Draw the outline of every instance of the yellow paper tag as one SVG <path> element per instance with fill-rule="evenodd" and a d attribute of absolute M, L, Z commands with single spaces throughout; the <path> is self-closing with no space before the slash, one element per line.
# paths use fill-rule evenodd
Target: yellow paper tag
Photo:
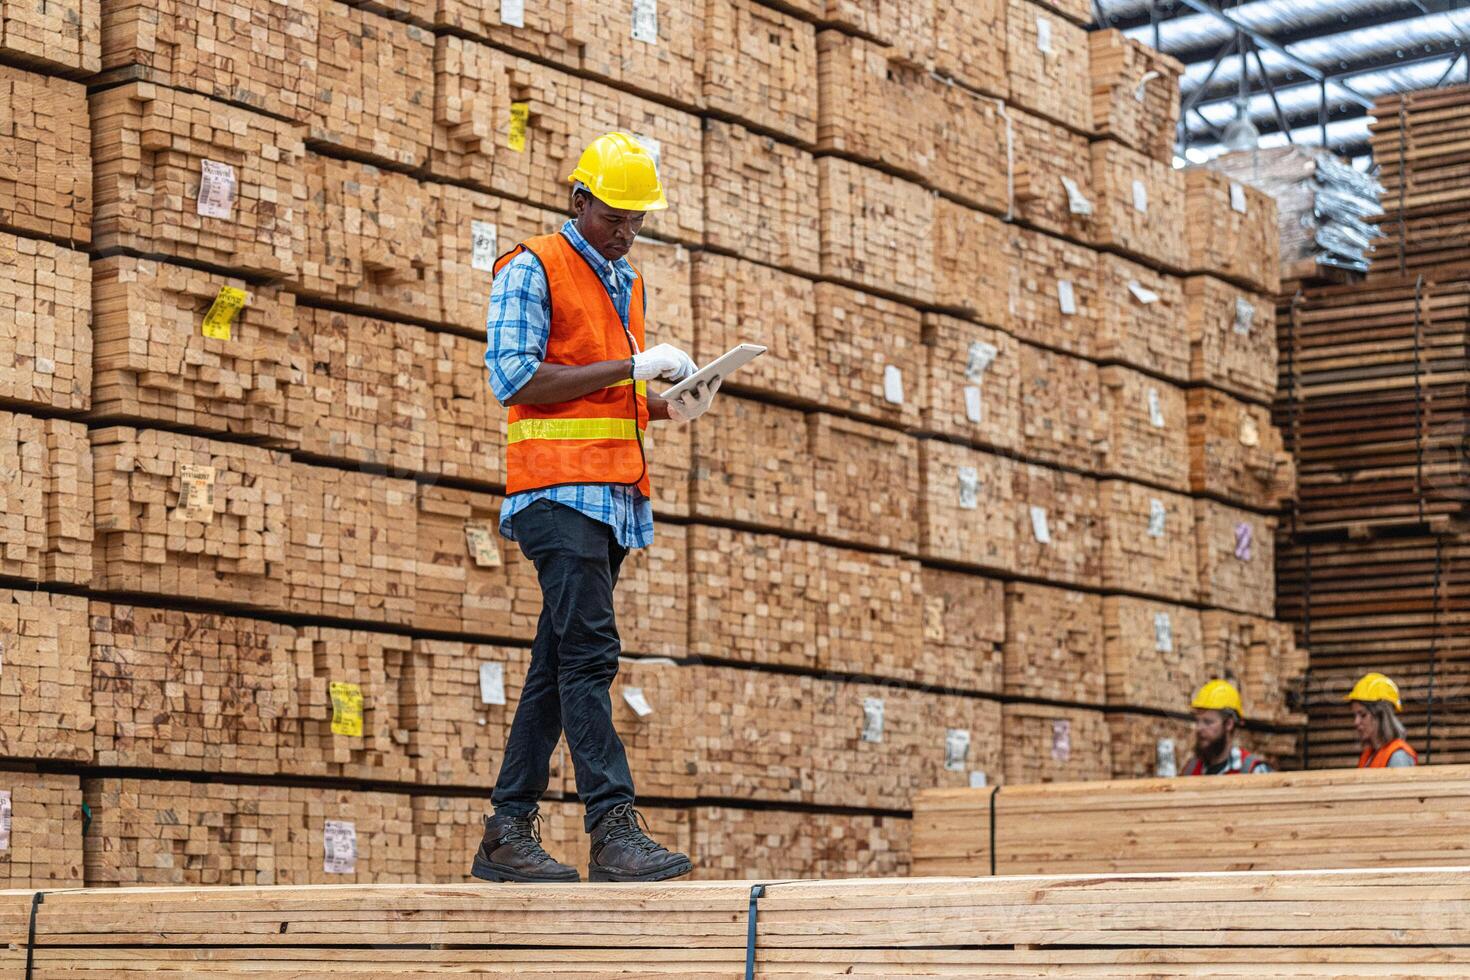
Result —
<path fill-rule="evenodd" d="M 181 464 L 179 468 L 180 485 L 179 500 L 174 514 L 182 519 L 211 523 L 214 515 L 214 500 L 213 489 L 216 477 L 216 468 L 207 465 Z"/>
<path fill-rule="evenodd" d="M 498 567 L 502 564 L 500 555 L 491 529 L 485 525 L 472 523 L 465 526 L 466 539 L 469 553 L 477 567 Z"/>
<path fill-rule="evenodd" d="M 331 729 L 334 734 L 361 737 L 363 733 L 363 696 L 360 686 L 353 683 L 331 682 L 329 687 L 333 710 Z"/>
<path fill-rule="evenodd" d="M 507 144 L 510 149 L 517 152 L 524 152 L 527 144 L 527 132 L 529 116 L 529 102 L 511 102 L 510 113 L 510 123 L 507 138 Z"/>
<path fill-rule="evenodd" d="M 230 340 L 233 320 L 240 310 L 247 304 L 248 298 L 245 291 L 232 286 L 222 286 L 202 323 L 202 334 L 213 339 Z"/>

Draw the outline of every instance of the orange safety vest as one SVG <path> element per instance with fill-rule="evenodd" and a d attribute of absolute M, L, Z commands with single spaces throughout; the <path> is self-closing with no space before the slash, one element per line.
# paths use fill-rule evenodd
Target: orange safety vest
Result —
<path fill-rule="evenodd" d="M 507 425 L 507 495 L 566 484 L 610 484 L 634 486 L 651 498 L 651 488 L 642 437 L 649 421 L 646 382 L 629 379 L 561 403 L 510 406 Z M 532 237 L 495 261 L 495 275 L 513 258 L 525 250 L 537 258 L 548 280 L 551 314 L 545 363 L 578 365 L 627 358 L 644 349 L 644 297 L 642 281 L 636 270 L 626 330 L 605 286 L 588 262 L 561 233 Z"/>
<path fill-rule="evenodd" d="M 1402 739 L 1395 739 L 1375 751 L 1370 748 L 1363 749 L 1358 765 L 1359 768 L 1386 768 L 1391 757 L 1398 749 L 1406 750 L 1417 766 L 1418 760 L 1417 752 Z"/>

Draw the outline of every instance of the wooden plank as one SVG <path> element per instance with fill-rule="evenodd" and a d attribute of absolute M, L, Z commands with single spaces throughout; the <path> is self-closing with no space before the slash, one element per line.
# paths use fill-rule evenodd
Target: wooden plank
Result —
<path fill-rule="evenodd" d="M 83 245 L 91 239 L 93 206 L 91 138 L 85 88 L 81 84 L 0 65 L 0 103 L 7 106 L 5 131 L 0 137 L 0 150 L 7 159 L 6 169 L 0 175 L 0 222 L 14 230 L 63 239 Z M 20 4 L 5 3 L 0 18 L 19 10 Z"/>
<path fill-rule="evenodd" d="M 85 254 L 46 242 L 0 233 L 0 401 L 63 411 L 84 410 L 90 407 L 92 387 L 91 270 Z"/>
<path fill-rule="evenodd" d="M 4 501 L 5 520 L 0 523 L 0 573 L 33 581 L 85 585 L 94 580 L 92 547 L 94 538 L 93 469 L 85 425 L 58 419 L 43 419 L 0 411 L 0 465 L 11 477 L 0 496 Z"/>
<path fill-rule="evenodd" d="M 0 852 L 0 882 L 7 888 L 45 890 L 82 887 L 82 798 L 80 780 L 75 776 L 0 770 L 0 791 L 5 794 L 7 844 Z"/>
<path fill-rule="evenodd" d="M 80 597 L 34 591 L 0 590 L 0 643 L 5 659 L 4 673 L 0 675 L 0 704 L 4 709 L 0 731 L 0 752 L 9 757 L 87 763 L 94 758 L 95 713 L 90 644 L 87 632 L 87 601 Z M 28 875 L 21 867 L 30 859 L 39 866 L 35 874 L 44 877 L 52 872 L 40 870 L 52 860 L 40 852 L 20 856 L 14 874 Z M 45 781 L 19 779 L 20 784 L 38 790 L 37 802 L 42 801 Z M 60 819 L 60 811 L 49 810 L 45 811 Z"/>
<path fill-rule="evenodd" d="M 1098 30 L 1089 34 L 1092 107 L 1095 135 L 1113 138 L 1161 162 L 1172 163 L 1176 127 L 1180 111 L 1179 87 L 1184 68 L 1177 60 L 1115 30 Z"/>

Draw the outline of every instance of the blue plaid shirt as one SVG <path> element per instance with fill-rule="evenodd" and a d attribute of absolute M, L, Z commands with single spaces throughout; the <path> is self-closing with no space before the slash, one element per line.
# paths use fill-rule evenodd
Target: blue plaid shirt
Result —
<path fill-rule="evenodd" d="M 494 279 L 488 308 L 486 361 L 491 389 L 502 405 L 528 382 L 545 358 L 550 329 L 551 310 L 548 281 L 537 258 L 524 252 L 511 260 Z M 514 541 L 511 518 L 535 500 L 548 499 L 567 506 L 611 527 L 619 544 L 629 549 L 649 546 L 654 532 L 651 501 L 634 487 L 600 484 L 570 484 L 519 493 L 505 497 L 500 516 L 499 533 Z M 588 243 L 569 219 L 560 232 L 587 261 L 602 281 L 625 327 L 628 323 L 635 272 L 625 258 L 610 261 Z"/>

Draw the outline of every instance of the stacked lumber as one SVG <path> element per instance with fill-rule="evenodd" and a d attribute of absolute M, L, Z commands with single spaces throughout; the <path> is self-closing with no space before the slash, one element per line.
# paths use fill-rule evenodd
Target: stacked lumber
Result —
<path fill-rule="evenodd" d="M 1103 253 L 1097 258 L 1097 336 L 1095 340 L 1095 356 L 1104 362 L 1118 361 L 1139 369 L 1160 374 L 1173 381 L 1202 380 L 1190 376 L 1190 343 L 1188 334 L 1180 328 L 1187 315 L 1186 295 L 1179 279 L 1118 255 Z"/>
<path fill-rule="evenodd" d="M 418 781 L 435 786 L 490 786 L 494 783 L 530 660 L 528 649 L 440 640 L 414 641 L 414 665 L 403 718 L 410 732 Z M 559 770 L 552 784 L 560 785 Z M 561 761 L 553 755 L 554 767 Z"/>
<path fill-rule="evenodd" d="M 1190 168 L 1185 171 L 1185 203 L 1190 219 L 1188 223 L 1189 268 L 1192 272 L 1213 274 L 1256 292 L 1274 294 L 1281 291 L 1279 252 L 1280 248 L 1275 201 L 1263 191 L 1234 181 L 1222 173 L 1202 168 Z"/>
<path fill-rule="evenodd" d="M 1008 317 L 1008 291 L 1016 262 L 1009 240 L 1007 225 L 997 217 L 972 209 L 943 197 L 933 201 L 932 257 L 934 302 L 945 309 L 988 324 L 1011 327 Z"/>
<path fill-rule="evenodd" d="M 1087 358 L 1095 357 L 1102 312 L 1099 272 L 1100 255 L 1089 248 L 1033 231 L 1016 228 L 1008 229 L 1006 246 L 987 250 L 974 260 L 981 266 L 975 270 L 976 279 L 990 282 L 999 279 L 995 267 L 998 262 L 1005 262 L 1007 291 L 1000 303 L 1003 318 L 998 323 L 1020 340 Z M 989 321 L 985 310 L 980 310 L 980 319 Z"/>
<path fill-rule="evenodd" d="M 8 888 L 48 889 L 82 887 L 82 796 L 80 782 L 76 776 L 44 774 L 19 771 L 0 771 L 0 807 L 3 811 L 4 846 L 0 848 L 0 884 Z"/>
<path fill-rule="evenodd" d="M 1096 586 L 1101 583 L 1104 528 L 1098 482 L 1093 478 L 1031 464 L 1015 466 L 1011 514 L 1016 545 L 1016 570 L 1060 584 Z"/>
<path fill-rule="evenodd" d="M 1275 611 L 1275 519 L 1202 498 L 1194 501 L 1194 527 L 1198 550 L 1199 599 L 1210 606 L 1270 617 Z"/>
<path fill-rule="evenodd" d="M 93 245 L 99 249 L 125 248 L 146 254 L 161 254 L 268 277 L 294 276 L 305 258 L 309 219 L 302 127 L 204 97 L 146 83 L 132 83 L 93 94 L 90 98 L 96 218 L 93 225 Z"/>
<path fill-rule="evenodd" d="M 1382 96 L 1374 105 L 1371 142 L 1383 189 L 1383 215 L 1375 218 L 1379 238 L 1373 274 L 1401 275 L 1432 271 L 1435 267 L 1463 263 L 1464 228 L 1470 208 L 1470 186 L 1464 171 L 1463 120 L 1470 102 L 1470 86 L 1461 85 Z"/>
<path fill-rule="evenodd" d="M 1120 365 L 1100 369 L 1102 405 L 1100 418 L 1108 427 L 1103 470 L 1108 473 L 1181 491 L 1189 491 L 1189 431 L 1186 392 L 1182 389 Z"/>
<path fill-rule="evenodd" d="M 1102 601 L 1102 625 L 1108 699 L 1110 705 L 1166 711 L 1178 711 L 1208 675 L 1203 645 L 1200 613 L 1193 608 L 1124 596 L 1105 596 Z"/>
<path fill-rule="evenodd" d="M 647 548 L 632 550 L 623 561 L 614 598 L 615 611 L 624 650 L 634 653 L 671 657 L 685 656 L 688 644 L 690 612 L 690 584 L 687 574 L 688 530 L 684 525 L 666 524 L 657 529 L 654 541 Z"/>
<path fill-rule="evenodd" d="M 920 471 L 920 492 L 919 553 L 927 559 L 960 563 L 999 572 L 1014 572 L 1017 567 L 1017 544 L 1022 531 L 1012 517 L 1018 506 L 1016 495 L 1017 472 L 1021 467 L 1013 459 L 938 440 L 926 440 L 919 443 Z"/>
<path fill-rule="evenodd" d="M 1106 703 L 1102 614 L 1102 600 L 1099 595 L 1013 581 L 1005 586 L 1004 694 L 1012 696 L 1088 704 Z"/>
<path fill-rule="evenodd" d="M 1221 677 L 1234 677 L 1239 680 L 1248 721 L 1280 726 L 1301 725 L 1306 717 L 1288 704 L 1291 695 L 1301 689 L 1307 667 L 1307 650 L 1296 645 L 1290 625 L 1265 618 L 1207 609 L 1201 615 L 1203 644 L 1208 672 Z"/>
<path fill-rule="evenodd" d="M 1022 345 L 1005 332 L 941 314 L 925 313 L 923 323 L 927 369 L 922 424 L 925 431 L 1000 450 L 1017 450 L 1021 443 L 1021 421 L 1020 354 Z"/>
<path fill-rule="evenodd" d="M 1264 510 L 1277 510 L 1295 497 L 1295 460 L 1284 448 L 1281 431 L 1272 424 L 1269 408 L 1237 399 L 1212 388 L 1195 388 L 1188 390 L 1188 460 L 1190 489 L 1196 493 L 1227 499 L 1247 507 Z"/>
<path fill-rule="evenodd" d="M 1018 105 L 1085 135 L 1093 132 L 1093 104 L 1088 95 L 1091 89 L 1089 77 L 1089 43 L 1087 30 L 1028 0 L 1009 0 L 1007 9 L 1006 64 L 1011 99 Z M 1080 18 L 1085 21 L 1091 18 L 1085 14 Z"/>
<path fill-rule="evenodd" d="M 623 658 L 618 664 L 618 673 L 610 692 L 613 722 L 627 754 L 630 769 L 635 775 L 638 792 L 647 797 L 667 799 L 692 799 L 706 792 L 703 776 L 704 759 L 697 739 L 690 736 L 711 724 L 697 713 L 699 694 L 709 687 L 697 668 L 692 670 L 660 658 L 644 660 Z M 563 764 L 560 768 L 575 777 L 575 767 Z M 590 786 L 579 786 L 578 792 L 590 796 Z M 567 778 L 567 791 L 574 789 L 573 779 Z"/>
<path fill-rule="evenodd" d="M 906 430 L 917 426 L 927 395 L 924 386 L 924 360 L 921 314 L 911 307 L 832 283 L 818 283 L 815 287 L 816 311 L 815 350 L 823 353 L 824 405 Z"/>
<path fill-rule="evenodd" d="M 1178 715 L 1150 714 L 1109 711 L 1107 716 L 1113 757 L 1112 778 L 1119 780 L 1145 779 L 1151 777 L 1175 777 L 1187 763 L 1195 748 L 1194 722 Z M 1237 729 L 1236 744 L 1243 748 L 1247 733 Z M 1176 708 L 1187 706 L 1189 697 L 1183 696 Z"/>
<path fill-rule="evenodd" d="M 414 580 L 414 623 L 423 628 L 447 632 L 464 632 L 527 641 L 534 638 L 541 600 L 534 567 L 521 554 L 516 545 L 499 537 L 501 496 L 440 486 L 422 485 L 418 488 Z"/>
<path fill-rule="evenodd" d="M 903 877 L 909 869 L 909 820 L 900 817 L 842 813 L 818 814 L 776 809 L 742 809 L 702 806 L 690 812 L 688 849 L 697 860 L 696 880 L 723 880 L 801 878 Z M 658 832 L 659 809 L 649 809 L 650 823 Z"/>
<path fill-rule="evenodd" d="M 91 237 L 93 208 L 91 142 L 85 86 L 80 84 L 0 65 L 0 103 L 7 106 L 5 130 L 0 135 L 0 150 L 7 163 L 0 175 L 0 223 L 14 230 L 85 244 Z"/>
<path fill-rule="evenodd" d="M 984 693 L 1001 692 L 1006 661 L 1004 651 L 1010 632 L 1010 614 L 1005 586 L 1000 581 L 961 572 L 925 566 L 921 571 L 923 605 L 923 639 L 913 679 L 921 684 Z"/>
<path fill-rule="evenodd" d="M 706 246 L 811 276 L 821 271 L 823 242 L 821 232 L 823 201 L 819 194 L 818 164 L 809 152 L 710 117 L 704 121 L 704 166 L 705 242 Z M 872 274 L 881 275 L 890 269 L 891 261 L 876 262 Z"/>
<path fill-rule="evenodd" d="M 1102 555 L 1102 585 L 1111 590 L 1143 593 L 1181 602 L 1193 602 L 1200 596 L 1199 552 L 1195 506 L 1203 501 L 1192 501 L 1189 497 L 1121 480 L 1105 480 L 1099 487 L 1103 534 Z"/>
<path fill-rule="evenodd" d="M 1108 247 L 1147 265 L 1173 272 L 1183 271 L 1189 264 L 1189 254 L 1185 230 L 1186 200 L 1184 175 L 1169 163 L 1148 157 L 1111 140 L 1091 143 L 1093 186 L 1096 196 L 1095 241 L 1099 246 Z"/>
<path fill-rule="evenodd" d="M 0 6 L 0 49 L 21 61 L 69 73 L 93 73 L 100 68 L 99 34 L 100 8 L 99 0 L 64 0 L 55 4 L 29 5 L 17 0 L 5 0 Z"/>
<path fill-rule="evenodd" d="M 94 757 L 95 712 L 87 619 L 87 601 L 81 597 L 23 590 L 0 590 L 0 654 L 4 658 L 0 681 L 0 719 L 0 755 L 14 758 L 49 759 L 88 763 Z"/>
<path fill-rule="evenodd" d="M 1108 448 L 1109 420 L 1105 417 L 1098 368 L 1091 362 L 1022 342 L 1019 346 L 1020 379 L 1019 383 L 1022 448 L 1027 455 L 1047 463 L 1095 472 L 1100 469 Z"/>
<path fill-rule="evenodd" d="M 47 242 L 0 233 L 0 401 L 63 411 L 88 409 L 92 390 L 91 271 L 85 254 Z"/>
<path fill-rule="evenodd" d="M 216 275 L 165 262 L 126 256 L 99 259 L 92 267 L 94 319 L 95 373 L 92 402 L 96 418 L 122 422 L 156 422 L 245 438 L 278 448 L 289 449 L 298 446 L 302 424 L 288 417 L 287 401 L 298 390 L 289 342 L 296 313 L 294 296 L 273 286 L 254 286 L 241 279 Z M 243 302 L 231 318 L 229 311 L 235 301 Z"/>
<path fill-rule="evenodd" d="M 780 398 L 802 404 L 822 404 L 834 378 L 822 376 L 826 365 L 825 352 L 816 346 L 816 285 L 808 278 L 706 250 L 693 254 L 692 271 L 694 343 L 690 352 L 698 364 L 710 362 L 739 343 L 753 341 L 768 347 L 768 355 L 754 360 L 724 382 L 722 393 L 748 393 Z"/>
<path fill-rule="evenodd" d="M 0 527 L 0 574 L 34 581 L 83 585 L 95 580 L 92 550 L 94 535 L 93 498 L 93 468 L 86 427 L 79 423 L 0 412 L 0 470 L 8 476 L 0 489 L 0 512 L 6 516 Z"/>
<path fill-rule="evenodd" d="M 1005 704 L 1003 711 L 1004 772 L 1006 785 L 1061 782 L 1102 778 L 1111 772 L 1111 747 L 1104 714 L 1101 710 L 1034 704 Z"/>
<path fill-rule="evenodd" d="M 1094 134 L 1116 140 L 1156 160 L 1172 164 L 1177 125 L 1180 113 L 1180 80 L 1185 68 L 1176 59 L 1136 40 L 1129 39 L 1117 30 L 1098 30 L 1089 34 L 1089 63 Z"/>
<path fill-rule="evenodd" d="M 991 800 L 991 790 L 934 790 L 918 796 L 914 824 L 914 871 L 919 874 L 1009 874 L 1151 873 L 1184 866 L 1206 872 L 1445 866 L 1463 859 L 1464 767 L 1407 770 L 1275 773 L 1235 778 L 1144 779 L 1037 786 L 1007 786 Z M 1396 833 L 1383 834 L 1384 813 L 1394 813 Z"/>
<path fill-rule="evenodd" d="M 816 656 L 818 669 L 831 673 L 868 675 L 899 680 L 916 680 L 916 663 L 923 643 L 925 602 L 922 573 L 918 562 L 894 556 L 816 546 L 811 577 L 816 587 Z"/>
<path fill-rule="evenodd" d="M 411 801 L 416 860 L 414 881 L 421 883 L 451 884 L 464 883 L 470 879 L 473 857 L 483 835 L 485 816 L 493 812 L 490 800 L 483 796 L 414 795 Z"/>
<path fill-rule="evenodd" d="M 291 468 L 284 454 L 258 448 L 159 431 L 112 427 L 90 432 L 94 467 L 97 528 L 93 584 L 101 589 L 176 597 L 219 598 L 264 608 L 281 608 L 286 596 L 288 498 L 291 488 Z"/>
<path fill-rule="evenodd" d="M 809 22 L 751 0 L 720 0 L 705 5 L 704 35 L 701 43 L 703 105 L 711 112 L 735 117 L 754 127 L 779 133 L 809 145 L 818 140 L 818 50 L 816 30 Z"/>
<path fill-rule="evenodd" d="M 1270 298 L 1243 290 L 1212 277 L 1192 276 L 1184 280 L 1183 316 L 1189 340 L 1189 380 L 1212 386 L 1253 401 L 1271 402 L 1277 393 L 1278 335 L 1286 334 L 1286 323 L 1278 330 L 1275 307 Z"/>
<path fill-rule="evenodd" d="M 847 542 L 906 552 L 914 552 L 917 538 L 916 505 L 912 491 L 919 481 L 918 440 L 904 432 L 834 416 L 818 414 L 809 417 L 810 459 L 815 486 L 814 500 L 820 534 Z M 856 487 L 864 488 L 860 494 L 851 491 Z"/>
<path fill-rule="evenodd" d="M 698 516 L 724 519 L 789 532 L 809 532 L 817 526 L 816 494 L 807 417 L 798 410 L 736 397 L 725 397 L 718 410 L 709 414 L 692 431 L 690 494 L 693 512 Z"/>
<path fill-rule="evenodd" d="M 1084 241 L 1088 240 L 1092 232 L 1093 194 L 1088 141 L 1084 136 L 1055 123 L 1012 106 L 1005 106 L 1005 119 L 1008 129 L 1007 158 L 1000 170 L 1009 176 L 1010 196 L 1004 203 L 1006 216 L 1050 233 Z"/>
<path fill-rule="evenodd" d="M 821 157 L 816 161 L 819 180 L 820 269 L 823 276 L 877 292 L 901 294 L 908 302 L 927 303 L 935 294 L 934 242 L 935 200 L 933 193 L 916 184 L 836 157 Z M 903 261 L 895 262 L 894 256 L 904 256 Z"/>
<path fill-rule="evenodd" d="M 1007 98 L 1010 92 L 1005 55 L 1006 20 L 1009 4 L 1008 0 L 980 0 L 967 4 L 934 4 L 933 66 L 943 75 L 987 95 L 1001 99 Z"/>
<path fill-rule="evenodd" d="M 279 885 L 365 881 L 384 883 L 414 881 L 415 863 L 412 811 L 407 796 L 357 791 L 104 777 L 83 779 L 82 793 L 93 815 L 85 839 L 87 885 Z"/>

